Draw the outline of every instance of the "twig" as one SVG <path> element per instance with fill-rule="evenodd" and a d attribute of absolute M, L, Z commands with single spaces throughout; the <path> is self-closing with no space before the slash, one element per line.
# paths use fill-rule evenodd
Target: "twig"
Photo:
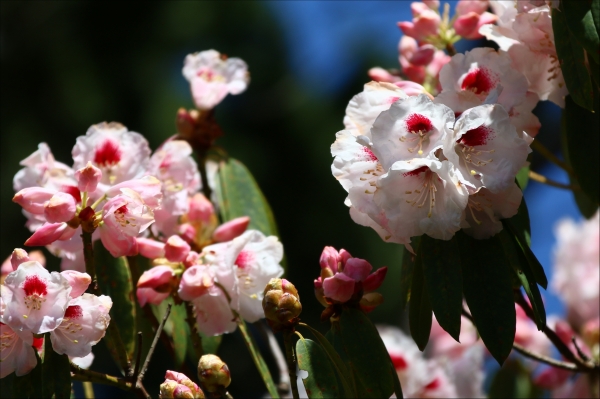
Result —
<path fill-rule="evenodd" d="M 113 376 L 106 374 L 84 369 L 70 362 L 70 368 L 72 373 L 72 377 L 74 380 L 94 382 L 106 385 L 114 386 L 127 391 L 131 391 L 133 388 L 133 384 L 125 379 L 123 378 Z"/>
<path fill-rule="evenodd" d="M 531 148 L 533 149 L 548 160 L 561 168 L 571 175 L 573 174 L 573 169 L 567 164 L 554 155 L 551 151 L 547 148 L 538 140 L 534 140 L 531 144 Z"/>
<path fill-rule="evenodd" d="M 141 383 L 146 372 L 150 361 L 157 344 L 159 338 L 163 328 L 170 314 L 172 305 L 168 303 L 165 315 L 155 334 L 153 341 L 150 347 L 142 368 L 137 379 L 137 384 L 139 385 Z"/>
<path fill-rule="evenodd" d="M 513 343 L 513 349 L 525 356 L 530 358 L 547 364 L 555 367 L 571 371 L 576 372 L 580 371 L 578 366 L 576 364 L 557 360 L 540 354 L 535 353 L 516 343 Z"/>
<path fill-rule="evenodd" d="M 296 361 L 293 346 L 292 338 L 294 334 L 289 329 L 284 332 L 284 339 L 286 351 L 286 356 L 289 376 L 291 385 L 292 393 L 294 399 L 298 399 L 299 395 L 297 383 L 296 366 Z"/>
<path fill-rule="evenodd" d="M 530 170 L 529 173 L 529 178 L 532 180 L 551 186 L 555 187 L 569 190 L 576 191 L 580 190 L 579 186 L 565 184 L 557 182 L 537 173 Z"/>
<path fill-rule="evenodd" d="M 271 329 L 269 328 L 263 328 L 263 324 L 258 323 L 266 334 L 268 338 L 270 348 L 279 369 L 279 376 L 280 374 L 279 383 L 277 387 L 280 394 L 284 395 L 288 393 L 290 389 L 290 380 L 288 368 L 285 357 Z"/>
<path fill-rule="evenodd" d="M 575 337 L 574 335 L 571 339 L 574 346 L 580 358 L 585 362 L 589 362 L 591 359 L 582 351 L 577 342 Z"/>
<path fill-rule="evenodd" d="M 143 336 L 141 331 L 140 330 L 137 334 L 138 339 L 137 342 L 137 351 L 135 364 L 133 373 L 132 378 L 131 380 L 135 382 L 138 378 L 140 366 L 142 348 Z"/>

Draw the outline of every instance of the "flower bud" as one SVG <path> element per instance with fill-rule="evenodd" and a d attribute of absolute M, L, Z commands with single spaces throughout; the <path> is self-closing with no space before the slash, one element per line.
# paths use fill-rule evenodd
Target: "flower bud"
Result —
<path fill-rule="evenodd" d="M 145 257 L 151 259 L 161 258 L 165 256 L 165 244 L 159 241 L 147 238 L 137 237 L 136 239 L 140 255 Z"/>
<path fill-rule="evenodd" d="M 320 265 L 322 269 L 329 267 L 333 273 L 336 273 L 338 269 L 338 263 L 342 260 L 337 250 L 330 246 L 326 246 L 323 250 L 320 259 Z"/>
<path fill-rule="evenodd" d="M 373 291 L 380 287 L 387 273 L 387 267 L 382 267 L 378 269 L 373 273 L 372 273 L 364 280 L 363 285 L 363 291 L 368 292 Z"/>
<path fill-rule="evenodd" d="M 165 377 L 165 382 L 160 387 L 160 398 L 187 399 L 187 398 L 194 399 L 204 399 L 204 393 L 199 387 L 184 374 L 169 370 L 167 370 Z"/>
<path fill-rule="evenodd" d="M 364 281 L 367 277 L 372 269 L 372 265 L 367 261 L 363 259 L 357 258 L 349 258 L 345 264 L 344 268 L 343 273 L 357 282 L 360 281 Z"/>
<path fill-rule="evenodd" d="M 56 192 L 56 191 L 40 187 L 30 187 L 21 190 L 14 195 L 13 201 L 22 207 L 26 211 L 31 213 L 40 215 L 44 213 L 44 204 L 51 199 Z"/>
<path fill-rule="evenodd" d="M 299 300 L 299 296 L 297 291 L 293 284 L 284 279 L 271 279 L 265 288 L 263 302 L 262 302 L 265 315 L 272 327 L 277 330 L 283 327 L 288 327 L 294 324 L 302 310 L 302 306 Z"/>
<path fill-rule="evenodd" d="M 160 265 L 152 268 L 144 272 L 140 277 L 137 283 L 137 288 L 152 288 L 160 292 L 165 292 L 165 290 L 160 288 L 165 288 L 165 286 L 169 286 L 173 278 L 174 274 L 173 270 L 171 267 L 164 265 Z"/>
<path fill-rule="evenodd" d="M 214 282 L 212 275 L 209 272 L 208 267 L 200 265 L 193 265 L 186 270 L 182 275 L 179 287 L 178 294 L 181 299 L 186 301 L 190 301 L 204 294 L 208 293 L 209 288 L 213 286 Z"/>
<path fill-rule="evenodd" d="M 76 209 L 76 205 L 74 197 L 68 193 L 58 192 L 44 205 L 44 216 L 49 223 L 57 223 L 66 222 L 72 219 L 75 215 Z"/>
<path fill-rule="evenodd" d="M 323 280 L 323 288 L 325 297 L 329 298 L 342 303 L 347 302 L 352 296 L 354 292 L 355 283 L 356 283 L 354 279 L 348 276 L 343 273 L 336 273 L 333 277 L 327 278 Z"/>
<path fill-rule="evenodd" d="M 216 392 L 229 386 L 231 382 L 230 372 L 227 365 L 216 355 L 209 354 L 201 357 L 198 366 L 198 375 L 199 379 L 208 392 Z"/>
<path fill-rule="evenodd" d="M 80 169 L 75 172 L 75 177 L 78 182 L 78 189 L 82 192 L 86 192 L 90 193 L 95 191 L 99 182 L 101 181 L 102 175 L 102 171 L 91 163 L 89 160 L 87 164 L 84 168 Z"/>
<path fill-rule="evenodd" d="M 200 257 L 200 255 L 198 252 L 194 251 L 190 251 L 187 256 L 183 263 L 186 268 L 193 266 Z"/>
<path fill-rule="evenodd" d="M 201 193 L 198 193 L 191 197 L 189 201 L 188 220 L 191 221 L 201 221 L 207 223 L 210 219 L 214 212 L 214 207 L 210 201 Z"/>
<path fill-rule="evenodd" d="M 65 223 L 46 223 L 36 230 L 24 244 L 27 246 L 45 246 L 50 244 L 55 241 L 62 239 L 63 235 L 69 233 L 68 229 L 75 231 L 75 230 L 69 228 L 69 226 Z"/>
<path fill-rule="evenodd" d="M 172 235 L 167 241 L 164 248 L 165 252 L 165 257 L 171 262 L 183 262 L 186 258 L 191 249 L 189 244 L 180 237 L 176 235 Z"/>
<path fill-rule="evenodd" d="M 177 229 L 177 233 L 180 235 L 183 240 L 190 244 L 194 243 L 195 240 L 197 235 L 197 230 L 192 224 L 188 223 L 184 223 L 184 224 L 179 225 Z"/>
<path fill-rule="evenodd" d="M 221 225 L 214 231 L 213 236 L 214 241 L 219 242 L 223 242 L 230 241 L 242 234 L 246 229 L 250 223 L 250 219 L 247 215 L 242 217 L 239 217 L 229 221 Z"/>
<path fill-rule="evenodd" d="M 80 272 L 73 270 L 66 270 L 59 273 L 64 277 L 65 277 L 72 289 L 70 295 L 71 299 L 77 297 L 81 295 L 86 291 L 89 286 L 91 282 L 91 277 L 89 274 Z"/>
<path fill-rule="evenodd" d="M 12 267 L 12 270 L 17 270 L 18 266 L 22 263 L 32 260 L 31 258 L 30 260 L 28 253 L 24 250 L 20 248 L 15 248 L 10 258 L 10 262 Z"/>

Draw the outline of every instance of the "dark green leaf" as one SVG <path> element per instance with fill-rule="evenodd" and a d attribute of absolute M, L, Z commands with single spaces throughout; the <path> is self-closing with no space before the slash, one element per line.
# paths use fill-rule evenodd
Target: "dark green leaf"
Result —
<path fill-rule="evenodd" d="M 357 384 L 357 392 L 359 397 L 376 398 L 389 398 L 394 391 L 394 383 L 390 357 L 374 325 L 361 310 L 352 308 L 344 308 L 339 320 L 341 341 L 350 366 L 354 371 Z"/>
<path fill-rule="evenodd" d="M 503 229 L 497 236 L 501 243 L 506 257 L 512 267 L 514 272 L 527 294 L 533 309 L 538 329 L 542 330 L 546 323 L 546 315 L 544 306 L 541 295 L 534 277 L 530 269 L 529 264 L 518 244 L 507 230 Z"/>
<path fill-rule="evenodd" d="M 401 270 L 399 292 L 400 290 L 400 305 L 402 309 L 406 309 L 406 305 L 409 301 L 411 293 L 410 289 L 412 282 L 415 259 L 415 255 L 410 252 L 405 246 L 403 252 Z M 418 253 L 421 238 L 420 236 L 412 238 L 412 246 L 416 253 Z"/>
<path fill-rule="evenodd" d="M 566 104 L 563 117 L 565 130 L 563 133 L 565 138 L 568 154 L 568 159 L 573 169 L 582 190 L 594 203 L 598 204 L 600 193 L 599 183 L 600 179 L 600 137 L 598 133 L 600 126 L 599 120 L 600 116 L 600 110 L 594 113 L 590 113 L 576 104 L 570 96 L 566 96 Z"/>
<path fill-rule="evenodd" d="M 510 268 L 505 259 L 502 246 L 498 239 L 476 240 L 459 231 L 457 234 L 459 242 L 463 274 L 463 287 L 464 295 L 479 333 L 484 343 L 494 358 L 502 365 L 511 352 L 515 334 L 516 322 L 516 315 L 511 278 Z"/>
<path fill-rule="evenodd" d="M 526 166 L 520 169 L 516 176 L 517 183 L 523 192 L 524 191 L 528 184 L 529 178 L 529 173 L 530 169 L 529 165 Z"/>
<path fill-rule="evenodd" d="M 35 354 L 37 361 L 37 366 L 28 374 L 18 377 L 13 373 L 1 380 L 2 388 L 0 391 L 3 397 L 8 393 L 13 394 L 5 397 L 20 398 L 39 398 L 43 397 L 43 392 L 44 388 L 42 383 L 42 369 L 43 367 L 41 358 L 35 350 Z"/>
<path fill-rule="evenodd" d="M 586 109 L 591 111 L 593 108 L 593 94 L 592 84 L 588 69 L 585 64 L 584 50 L 569 30 L 565 18 L 564 13 L 553 8 L 552 11 L 552 23 L 555 36 L 555 44 L 557 53 L 567 88 L 575 103 Z"/>
<path fill-rule="evenodd" d="M 460 266 L 460 255 L 455 237 L 449 241 L 434 239 L 424 234 L 421 241 L 421 248 L 419 253 L 422 257 L 423 273 L 431 306 L 439 324 L 445 330 L 457 341 L 459 341 L 462 306 L 462 272 Z"/>
<path fill-rule="evenodd" d="M 127 369 L 127 359 L 132 359 L 134 353 L 137 333 L 136 324 L 136 301 L 134 293 L 134 286 L 126 257 L 115 258 L 106 250 L 99 240 L 94 247 L 98 284 L 102 293 L 111 297 L 113 305 L 110 311 L 111 321 L 106 336 L 106 343 L 114 358 L 124 371 Z M 125 349 L 125 360 L 119 348 L 119 337 Z"/>
<path fill-rule="evenodd" d="M 155 307 L 157 311 L 157 320 L 161 321 L 165 315 L 168 304 L 172 305 L 170 315 L 165 323 L 164 330 L 167 335 L 172 339 L 175 355 L 175 362 L 176 368 L 181 368 L 185 360 L 187 354 L 190 330 L 186 320 L 187 316 L 185 306 L 184 304 L 175 305 L 171 296 L 159 305 Z M 197 359 L 193 362 L 196 363 Z"/>
<path fill-rule="evenodd" d="M 41 376 L 42 398 L 69 398 L 71 394 L 71 378 L 69 360 L 66 354 L 60 355 L 53 351 L 49 334 L 47 334 L 44 340 L 44 356 Z"/>
<path fill-rule="evenodd" d="M 496 373 L 492 380 L 488 397 L 491 398 L 539 398 L 543 397 L 543 391 L 535 385 L 531 379 L 531 372 L 526 368 L 517 360 L 510 360 Z"/>
<path fill-rule="evenodd" d="M 302 370 L 308 372 L 308 376 L 302 380 L 309 398 L 336 398 L 340 396 L 340 391 L 337 382 L 335 371 L 325 351 L 315 342 L 309 339 L 299 339 L 296 343 L 296 352 L 298 367 Z"/>
<path fill-rule="evenodd" d="M 409 305 L 409 324 L 411 335 L 421 351 L 425 349 L 429 339 L 432 322 L 432 308 L 425 283 L 423 271 L 422 257 L 420 253 L 416 257 L 411 287 L 411 293 Z"/>
<path fill-rule="evenodd" d="M 600 1 L 598 0 L 592 0 L 591 3 L 591 11 L 592 17 L 596 30 L 597 34 L 600 35 Z"/>
<path fill-rule="evenodd" d="M 591 57 L 588 57 L 590 72 L 593 82 L 594 83 L 596 87 L 600 86 L 600 68 L 599 63 L 594 61 Z"/>
<path fill-rule="evenodd" d="M 564 13 L 565 19 L 570 31 L 577 40 L 594 60 L 598 62 L 598 54 L 600 43 L 590 8 L 589 2 L 583 1 L 564 1 L 561 5 L 561 9 Z"/>

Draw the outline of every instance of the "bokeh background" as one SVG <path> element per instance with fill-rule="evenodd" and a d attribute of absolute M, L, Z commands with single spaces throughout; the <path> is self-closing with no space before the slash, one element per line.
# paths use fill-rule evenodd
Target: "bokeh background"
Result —
<path fill-rule="evenodd" d="M 353 224 L 343 203 L 346 193 L 331 175 L 330 147 L 342 125 L 345 106 L 353 95 L 361 91 L 370 67 L 398 68 L 397 47 L 401 34 L 395 22 L 410 19 L 410 1 L 330 2 L 237 2 L 173 1 L 139 2 L 0 1 L 1 127 L 0 146 L 0 257 L 7 257 L 15 247 L 21 247 L 29 234 L 19 207 L 12 203 L 12 178 L 19 169 L 19 161 L 35 151 L 39 142 L 47 142 L 58 161 L 72 164 L 71 151 L 77 136 L 84 135 L 90 125 L 104 121 L 117 121 L 146 136 L 152 149 L 175 133 L 174 116 L 179 107 L 193 108 L 187 81 L 180 75 L 185 54 L 213 48 L 228 55 L 242 58 L 248 63 L 252 81 L 246 93 L 228 97 L 217 109 L 217 118 L 227 135 L 217 142 L 250 168 L 272 206 L 288 261 L 288 277 L 299 289 L 304 307 L 303 320 L 317 326 L 321 307 L 313 297 L 312 281 L 319 273 L 318 258 L 324 245 L 347 249 L 354 255 L 368 260 L 376 267 L 389 266 L 388 278 L 381 289 L 387 301 L 372 313 L 374 321 L 402 325 L 406 314 L 399 308 L 397 292 L 401 249 L 397 245 L 383 243 L 372 230 Z M 554 223 L 563 216 L 579 218 L 571 193 L 531 182 L 525 193 L 532 220 L 532 246 L 547 272 L 551 274 Z M 233 396 L 256 396 L 262 390 L 244 352 L 222 349 L 234 377 Z M 558 154 L 560 109 L 550 103 L 541 103 L 535 110 L 544 125 L 538 139 Z M 145 385 L 155 393 L 167 363 L 166 352 L 158 351 L 166 363 L 154 360 Z M 533 157 L 532 168 L 556 180 L 567 182 L 559 170 Z M 563 314 L 563 307 L 551 292 L 544 292 L 549 313 Z M 481 43 L 462 41 L 456 45 L 461 52 Z M 223 348 L 239 345 L 239 338 L 225 337 Z M 101 350 L 95 350 L 99 364 L 106 360 Z M 49 255 L 49 268 L 57 268 L 58 261 Z"/>

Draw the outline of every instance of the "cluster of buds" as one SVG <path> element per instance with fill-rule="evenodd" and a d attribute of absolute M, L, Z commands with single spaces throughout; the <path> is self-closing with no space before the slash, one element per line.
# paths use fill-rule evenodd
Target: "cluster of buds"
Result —
<path fill-rule="evenodd" d="M 274 278 L 269 281 L 264 290 L 264 295 L 262 303 L 263 310 L 268 323 L 275 332 L 279 331 L 293 329 L 294 325 L 299 321 L 299 316 L 302 310 L 302 306 L 300 302 L 299 294 L 294 285 L 285 279 Z"/>
<path fill-rule="evenodd" d="M 314 280 L 315 294 L 320 303 L 327 308 L 322 313 L 322 319 L 326 319 L 338 313 L 342 304 L 350 306 L 357 306 L 368 313 L 383 302 L 383 295 L 374 291 L 380 287 L 387 273 L 387 267 L 381 267 L 371 274 L 372 266 L 367 260 L 352 257 L 349 252 L 343 249 L 339 251 L 332 247 L 325 247 L 321 255 L 320 261 L 321 271 L 320 277 Z"/>
<path fill-rule="evenodd" d="M 49 273 L 37 260 L 31 260 L 23 249 L 15 249 L 11 258 L 11 264 L 14 270 L 8 274 L 0 287 L 1 301 L 0 308 L 1 348 L 0 379 L 15 371 L 17 376 L 27 374 L 36 366 L 37 362 L 33 347 L 42 345 L 34 342 L 39 335 L 49 333 L 45 339 L 50 339 L 55 352 L 75 358 L 83 358 L 91 355 L 92 347 L 104 336 L 110 320 L 109 312 L 112 305 L 111 298 L 103 295 L 99 296 L 85 293 L 92 279 L 88 274 L 70 270 Z"/>
<path fill-rule="evenodd" d="M 219 393 L 224 392 L 231 382 L 231 375 L 227 364 L 221 360 L 218 356 L 212 354 L 208 354 L 201 357 L 198 364 L 198 377 L 203 387 L 210 393 L 218 392 Z"/>
<path fill-rule="evenodd" d="M 191 380 L 184 374 L 169 370 L 166 370 L 165 381 L 160 385 L 159 398 L 162 399 L 204 399 L 205 397 L 204 393 L 200 387 Z"/>

